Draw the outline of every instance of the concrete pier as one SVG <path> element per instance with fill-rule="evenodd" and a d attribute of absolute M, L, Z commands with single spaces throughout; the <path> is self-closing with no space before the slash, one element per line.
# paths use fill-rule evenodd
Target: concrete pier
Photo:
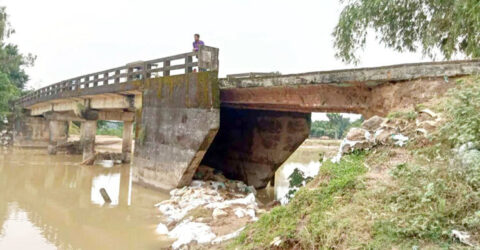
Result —
<path fill-rule="evenodd" d="M 275 172 L 301 144 L 309 136 L 310 126 L 310 113 L 286 112 L 255 110 L 228 108 L 221 108 L 221 117 L 220 130 L 201 163 L 210 166 L 222 171 L 227 178 L 241 180 L 249 185 L 253 185 L 256 188 L 264 188 L 267 184 L 274 176 Z"/>
<path fill-rule="evenodd" d="M 85 121 L 81 123 L 81 134 L 80 136 L 81 146 L 83 149 L 83 161 L 84 161 L 91 158 L 95 153 L 95 138 L 97 130 L 97 121 L 93 120 L 95 121 Z"/>
<path fill-rule="evenodd" d="M 62 121 L 50 120 L 49 123 L 49 138 L 48 153 L 52 155 L 56 154 L 58 145 L 60 145 L 67 142 L 68 136 L 68 122 Z"/>
<path fill-rule="evenodd" d="M 124 162 L 129 163 L 131 159 L 132 149 L 132 142 L 133 136 L 132 138 L 133 126 L 133 122 L 129 121 L 125 121 L 123 124 L 123 130 L 122 151 L 124 159 Z"/>

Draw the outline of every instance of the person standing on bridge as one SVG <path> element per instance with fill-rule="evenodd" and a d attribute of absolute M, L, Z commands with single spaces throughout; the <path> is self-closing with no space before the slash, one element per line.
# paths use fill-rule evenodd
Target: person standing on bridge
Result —
<path fill-rule="evenodd" d="M 194 52 L 198 52 L 200 47 L 201 46 L 205 45 L 203 41 L 201 39 L 200 41 L 200 36 L 197 32 L 197 34 L 194 34 L 193 50 Z M 206 71 L 205 69 L 199 68 L 199 71 L 202 72 Z M 196 57 L 198 58 L 198 53 Z M 196 72 L 196 70 L 193 71 Z"/>
<path fill-rule="evenodd" d="M 200 46 L 201 46 L 205 45 L 203 41 L 201 40 L 200 39 L 200 35 L 198 34 L 194 34 L 193 50 L 194 52 L 198 52 Z"/>

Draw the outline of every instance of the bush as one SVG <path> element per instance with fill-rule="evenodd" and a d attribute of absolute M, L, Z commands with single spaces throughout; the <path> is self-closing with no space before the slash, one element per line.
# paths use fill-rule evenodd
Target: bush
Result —
<path fill-rule="evenodd" d="M 448 142 L 452 148 L 468 142 L 474 142 L 478 145 L 480 141 L 480 78 L 478 76 L 472 79 L 461 79 L 457 81 L 457 87 L 448 91 L 447 96 L 449 97 L 445 106 L 448 116 L 448 121 L 445 123 L 440 132 L 443 139 L 441 142 Z"/>

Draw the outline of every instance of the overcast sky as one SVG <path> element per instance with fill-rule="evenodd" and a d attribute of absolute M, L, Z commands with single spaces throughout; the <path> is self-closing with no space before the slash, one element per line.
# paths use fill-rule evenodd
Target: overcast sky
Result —
<path fill-rule="evenodd" d="M 209 0 L 203 1 L 177 0 L 173 1 L 143 0 L 130 1 L 124 0 L 84 0 L 80 1 L 60 0 L 0 0 L 0 5 L 6 6 L 10 21 L 16 32 L 9 40 L 19 45 L 20 50 L 25 53 L 32 53 L 38 56 L 35 66 L 27 71 L 31 75 L 30 87 L 37 88 L 69 78 L 118 66 L 134 61 L 153 59 L 190 51 L 194 33 L 201 33 L 201 38 L 208 45 L 220 48 L 220 75 L 249 72 L 264 72 L 279 71 L 284 74 L 354 67 L 344 64 L 334 57 L 332 33 L 341 10 L 341 3 L 337 0 L 241 0 Z M 359 66 L 377 66 L 411 62 L 426 61 L 420 54 L 405 53 L 401 54 L 394 52 L 377 43 L 374 39 L 370 39 Z"/>

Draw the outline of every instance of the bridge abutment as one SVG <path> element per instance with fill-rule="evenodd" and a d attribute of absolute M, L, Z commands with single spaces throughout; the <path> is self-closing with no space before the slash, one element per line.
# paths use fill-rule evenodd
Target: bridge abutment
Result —
<path fill-rule="evenodd" d="M 247 109 L 223 108 L 222 106 L 221 113 L 220 129 L 202 162 L 201 163 L 222 171 L 227 178 L 241 180 L 257 188 L 263 188 L 274 176 L 275 172 L 301 144 L 309 135 L 311 121 L 310 113 L 288 112 L 271 111 Z"/>
<path fill-rule="evenodd" d="M 220 121 L 218 77 L 218 71 L 210 71 L 150 79 L 146 79 L 143 85 L 143 98 L 142 108 L 138 110 L 133 170 L 133 180 L 137 183 L 159 189 L 171 189 L 189 184 L 200 162 L 218 130 Z"/>
<path fill-rule="evenodd" d="M 49 139 L 48 150 L 48 154 L 53 155 L 57 154 L 58 146 L 62 144 L 67 142 L 68 138 L 68 122 L 65 121 L 49 120 L 48 125 L 49 123 Z"/>

